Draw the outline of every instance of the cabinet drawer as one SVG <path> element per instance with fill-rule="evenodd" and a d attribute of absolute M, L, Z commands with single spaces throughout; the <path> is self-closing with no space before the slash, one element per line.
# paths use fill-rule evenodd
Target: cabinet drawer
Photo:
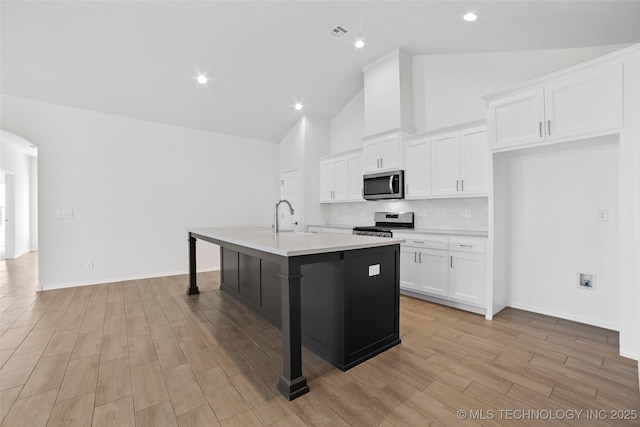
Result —
<path fill-rule="evenodd" d="M 437 236 L 404 234 L 398 233 L 394 233 L 394 237 L 402 238 L 406 240 L 406 241 L 403 245 L 422 248 L 441 249 L 447 250 L 449 241 L 448 237 Z"/>
<path fill-rule="evenodd" d="M 485 243 L 484 239 L 468 238 L 452 238 L 449 242 L 449 250 L 454 251 L 462 252 L 481 253 L 485 253 Z"/>

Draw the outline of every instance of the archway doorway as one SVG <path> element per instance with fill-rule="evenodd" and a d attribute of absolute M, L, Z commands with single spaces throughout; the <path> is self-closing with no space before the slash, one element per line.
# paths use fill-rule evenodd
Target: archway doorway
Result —
<path fill-rule="evenodd" d="M 37 173 L 37 148 L 31 143 L 18 135 L 0 129 L 0 218 L 2 225 L 0 232 L 0 259 L 13 259 L 33 251 L 37 251 L 38 246 Z"/>

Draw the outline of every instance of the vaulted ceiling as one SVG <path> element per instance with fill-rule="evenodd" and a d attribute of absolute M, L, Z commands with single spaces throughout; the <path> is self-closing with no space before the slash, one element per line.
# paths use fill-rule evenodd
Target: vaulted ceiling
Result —
<path fill-rule="evenodd" d="M 253 1 L 4 1 L 0 3 L 1 34 L 1 93 L 117 115 L 278 142 L 303 112 L 329 119 L 362 88 L 362 66 L 400 46 L 412 54 L 463 53 L 580 47 L 640 42 L 640 1 Z M 328 33 L 338 25 L 349 31 L 341 40 Z M 465 22 L 461 16 L 471 9 L 479 15 L 477 22 Z M 204 86 L 195 81 L 200 72 L 210 79 Z M 366 43 L 362 50 L 354 47 L 357 38 Z M 304 110 L 295 112 L 293 104 L 301 101 Z"/>

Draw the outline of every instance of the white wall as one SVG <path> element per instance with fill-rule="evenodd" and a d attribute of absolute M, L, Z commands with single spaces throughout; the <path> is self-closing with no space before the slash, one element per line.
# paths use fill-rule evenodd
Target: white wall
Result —
<path fill-rule="evenodd" d="M 188 129 L 54 105 L 3 95 L 1 127 L 34 143 L 39 149 L 39 278 L 44 289 L 186 272 L 188 268 L 186 227 L 249 225 L 269 226 L 272 221 L 272 203 L 278 196 L 278 145 L 262 141 Z M 217 269 L 220 265 L 215 245 L 203 243 L 199 251 L 199 269 Z M 74 209 L 73 219 L 56 218 L 56 209 Z M 85 263 L 94 261 L 94 270 L 86 271 Z"/>
<path fill-rule="evenodd" d="M 300 170 L 300 199 L 302 203 L 301 213 L 298 219 L 300 230 L 306 230 L 307 224 L 311 224 L 324 222 L 323 209 L 318 202 L 320 196 L 319 167 L 318 157 L 328 154 L 330 145 L 330 130 L 329 121 L 308 115 L 303 115 L 294 125 L 280 143 L 279 150 L 280 171 L 295 169 Z M 294 206 L 295 210 L 300 208 Z"/>
<path fill-rule="evenodd" d="M 480 96 L 568 67 L 622 48 L 628 45 L 609 46 L 518 52 L 508 52 L 465 54 L 417 55 L 413 57 L 414 122 L 417 132 L 423 132 L 457 124 L 486 118 L 486 105 Z"/>
<path fill-rule="evenodd" d="M 37 178 L 38 162 L 37 157 L 29 157 L 30 165 L 30 186 L 29 190 L 30 200 L 30 245 L 31 251 L 38 251 L 38 204 L 37 200 L 38 196 L 38 176 Z"/>
<path fill-rule="evenodd" d="M 361 139 L 364 135 L 364 91 L 361 90 L 330 120 L 330 137 L 331 141 L 330 148 L 330 153 L 337 153 L 362 148 L 362 141 Z"/>
<path fill-rule="evenodd" d="M 508 257 L 507 280 L 509 285 L 508 305 L 514 307 L 617 330 L 620 326 L 619 311 L 618 255 L 619 247 L 618 229 L 619 223 L 619 143 L 610 143 L 597 145 L 565 144 L 543 152 L 521 152 L 507 160 L 507 237 Z M 577 288 L 577 272 L 596 274 L 595 289 Z M 599 209 L 608 209 L 609 221 L 597 221 L 596 214 Z"/>
<path fill-rule="evenodd" d="M 5 170 L 13 172 L 14 181 L 14 213 L 8 216 L 14 218 L 14 255 L 18 257 L 32 250 L 31 213 L 31 192 L 33 180 L 35 174 L 32 170 L 32 162 L 30 157 L 20 150 L 9 144 L 5 143 L 1 143 L 0 167 Z"/>
<path fill-rule="evenodd" d="M 318 158 L 325 155 L 329 154 L 330 146 L 330 121 L 307 115 L 305 136 L 306 140 L 305 159 L 305 192 L 304 199 L 306 213 L 305 218 L 305 225 L 323 222 L 328 215 L 328 209 L 318 203 L 320 196 L 320 172 Z"/>

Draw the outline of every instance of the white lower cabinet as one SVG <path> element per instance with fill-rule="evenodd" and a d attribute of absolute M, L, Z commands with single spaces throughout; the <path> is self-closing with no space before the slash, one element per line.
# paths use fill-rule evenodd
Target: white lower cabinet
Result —
<path fill-rule="evenodd" d="M 432 294 L 446 297 L 448 292 L 447 281 L 447 251 L 412 247 L 404 247 L 401 251 L 401 281 L 400 286 L 409 289 L 420 292 L 426 292 Z"/>
<path fill-rule="evenodd" d="M 405 236 L 396 236 L 407 239 L 406 243 L 401 245 L 401 258 L 400 285 L 401 289 L 417 294 L 438 297 L 440 301 L 451 301 L 471 305 L 479 308 L 484 306 L 485 268 L 484 239 L 472 237 L 415 235 L 409 238 Z M 464 306 L 457 306 L 464 309 Z"/>
<path fill-rule="evenodd" d="M 456 300 L 481 306 L 484 302 L 484 254 L 477 254 L 451 251 L 449 254 L 450 261 L 449 270 L 449 297 Z"/>

